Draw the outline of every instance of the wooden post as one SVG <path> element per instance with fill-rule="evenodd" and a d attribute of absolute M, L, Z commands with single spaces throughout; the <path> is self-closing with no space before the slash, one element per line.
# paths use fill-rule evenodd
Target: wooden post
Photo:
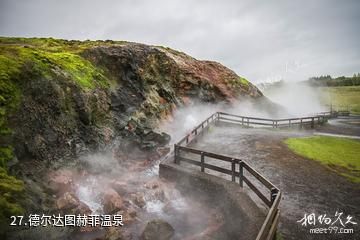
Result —
<path fill-rule="evenodd" d="M 242 188 L 243 186 L 243 164 L 242 160 L 239 164 L 239 183 Z"/>
<path fill-rule="evenodd" d="M 244 125 L 244 117 L 242 117 L 242 125 Z"/>
<path fill-rule="evenodd" d="M 231 163 L 232 165 L 231 164 L 232 171 L 232 181 L 235 182 L 235 161 L 233 158 Z"/>
<path fill-rule="evenodd" d="M 289 127 L 291 127 L 291 120 L 289 118 Z"/>
<path fill-rule="evenodd" d="M 178 155 L 178 148 L 177 144 L 174 144 L 174 162 L 177 163 L 178 163 L 177 159 Z"/>
<path fill-rule="evenodd" d="M 271 188 L 270 199 L 272 204 L 274 202 L 276 197 L 278 193 L 278 190 L 275 188 Z"/>
<path fill-rule="evenodd" d="M 247 118 L 247 126 L 249 126 L 249 118 Z"/>
<path fill-rule="evenodd" d="M 303 119 L 301 117 L 300 122 L 300 129 L 302 129 L 303 125 L 302 127 L 303 123 Z"/>
<path fill-rule="evenodd" d="M 278 121 L 276 119 L 276 128 L 278 128 Z"/>
<path fill-rule="evenodd" d="M 204 172 L 204 168 L 205 170 L 204 165 L 204 159 L 205 155 L 204 157 L 204 152 L 201 152 L 201 172 Z"/>
<path fill-rule="evenodd" d="M 312 117 L 311 124 L 311 128 L 314 128 L 314 117 Z"/>

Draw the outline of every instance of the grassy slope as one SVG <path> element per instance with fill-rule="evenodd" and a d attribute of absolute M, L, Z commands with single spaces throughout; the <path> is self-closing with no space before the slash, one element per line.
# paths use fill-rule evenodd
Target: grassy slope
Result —
<path fill-rule="evenodd" d="M 300 138 L 290 138 L 284 141 L 291 150 L 300 155 L 320 162 L 321 163 L 326 165 L 337 172 L 355 182 L 360 182 L 360 177 L 359 173 L 360 169 L 360 141 L 341 138 L 322 136 L 314 136 L 316 137 Z"/>
<path fill-rule="evenodd" d="M 321 87 L 323 94 L 322 99 L 325 104 L 329 104 L 332 103 L 334 108 L 344 110 L 342 109 L 347 109 L 355 113 L 360 114 L 360 86 L 344 86 L 340 87 Z"/>
<path fill-rule="evenodd" d="M 55 80 L 60 72 L 65 75 L 66 79 L 72 81 L 85 91 L 97 87 L 109 87 L 109 82 L 102 70 L 97 68 L 79 55 L 84 50 L 95 45 L 104 45 L 108 42 L 98 42 L 84 41 L 86 42 L 58 40 L 47 38 L 6 38 L 0 37 L 0 138 L 4 139 L 11 135 L 11 130 L 8 126 L 7 121 L 12 112 L 16 111 L 18 106 L 21 101 L 22 91 L 22 85 L 29 80 L 23 72 L 26 69 L 31 68 L 31 71 L 50 80 Z M 9 216 L 19 214 L 24 211 L 21 206 L 16 201 L 23 196 L 24 183 L 23 182 L 8 174 L 7 166 L 7 162 L 13 158 L 13 150 L 11 146 L 6 144 L 6 141 L 0 141 L 0 237 L 6 225 L 6 220 Z"/>

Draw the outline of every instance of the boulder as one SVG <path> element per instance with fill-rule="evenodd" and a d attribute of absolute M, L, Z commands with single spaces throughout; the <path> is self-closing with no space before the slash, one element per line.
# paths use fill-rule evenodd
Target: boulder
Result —
<path fill-rule="evenodd" d="M 123 237 L 122 231 L 123 229 L 116 227 L 111 227 L 106 230 L 105 238 L 103 239 L 110 240 L 125 240 L 124 235 Z"/>
<path fill-rule="evenodd" d="M 122 209 L 123 207 L 123 200 L 122 198 L 114 189 L 110 188 L 108 189 L 106 189 L 103 194 L 102 205 L 103 203 L 103 209 L 106 214 L 111 214 L 116 212 Z"/>
<path fill-rule="evenodd" d="M 132 200 L 138 207 L 143 208 L 146 204 L 143 194 L 139 193 L 135 194 L 132 194 L 131 197 Z"/>
<path fill-rule="evenodd" d="M 73 179 L 73 173 L 69 170 L 68 170 L 62 169 L 64 170 L 60 170 L 53 172 L 51 172 L 48 176 L 49 181 L 48 182 L 48 187 L 52 193 L 58 194 L 60 195 L 70 189 L 73 182 L 72 177 Z"/>
<path fill-rule="evenodd" d="M 73 209 L 79 206 L 80 205 L 80 201 L 79 200 L 73 193 L 67 192 L 61 196 L 61 197 L 56 200 L 56 205 L 59 210 Z"/>
<path fill-rule="evenodd" d="M 79 214 L 84 215 L 82 214 L 89 215 L 93 212 L 92 211 L 89 206 L 84 203 L 80 201 L 80 202 L 76 209 L 73 210 L 73 213 L 77 215 Z"/>
<path fill-rule="evenodd" d="M 127 194 L 129 190 L 132 190 L 130 189 L 129 188 L 129 187 L 126 182 L 115 180 L 110 183 L 111 188 L 115 190 L 118 194 L 123 195 Z"/>
<path fill-rule="evenodd" d="M 143 240 L 169 240 L 173 237 L 174 233 L 174 228 L 167 222 L 163 220 L 159 219 L 155 219 L 147 223 L 147 224 L 144 230 L 141 235 L 140 239 Z"/>

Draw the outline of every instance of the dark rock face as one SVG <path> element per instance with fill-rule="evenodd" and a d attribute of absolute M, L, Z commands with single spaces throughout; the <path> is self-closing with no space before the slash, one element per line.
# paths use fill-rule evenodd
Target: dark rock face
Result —
<path fill-rule="evenodd" d="M 168 223 L 160 219 L 156 219 L 149 222 L 147 224 L 142 234 L 140 239 L 143 240 L 170 240 L 174 234 L 174 228 Z"/>
<path fill-rule="evenodd" d="M 56 160 L 60 158 L 69 158 L 74 157 L 87 148 L 96 149 L 103 140 L 103 133 L 95 124 L 100 121 L 96 119 L 105 116 L 109 113 L 110 104 L 108 92 L 98 89 L 93 90 L 88 92 L 84 92 L 76 86 L 58 79 L 54 80 L 39 77 L 35 77 L 23 86 L 24 90 L 20 107 L 16 114 L 12 118 L 11 125 L 14 130 L 13 139 L 16 154 L 19 159 L 36 159 L 50 161 Z"/>

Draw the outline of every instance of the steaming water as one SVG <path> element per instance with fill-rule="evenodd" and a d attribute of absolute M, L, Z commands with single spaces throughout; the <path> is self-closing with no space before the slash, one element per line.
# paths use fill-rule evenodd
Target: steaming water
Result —
<path fill-rule="evenodd" d="M 275 87 L 271 87 L 262 91 L 268 98 L 274 102 L 279 104 L 285 107 L 288 113 L 293 116 L 302 116 L 311 115 L 312 113 L 316 113 L 324 111 L 329 111 L 328 107 L 325 107 L 321 102 L 323 94 L 319 88 L 312 87 L 308 85 L 301 83 L 297 83 L 285 82 L 279 86 Z"/>
<path fill-rule="evenodd" d="M 77 196 L 81 202 L 85 203 L 90 209 L 94 214 L 98 214 L 102 213 L 103 210 L 101 202 L 101 198 L 100 191 L 98 191 L 97 181 L 95 177 L 88 177 L 84 182 L 80 182 L 77 187 L 76 192 Z"/>
<path fill-rule="evenodd" d="M 162 201 L 158 200 L 150 200 L 152 201 L 147 201 L 146 204 L 146 209 L 148 213 L 155 213 L 161 215 L 163 215 L 163 209 L 165 205 L 166 204 Z"/>

